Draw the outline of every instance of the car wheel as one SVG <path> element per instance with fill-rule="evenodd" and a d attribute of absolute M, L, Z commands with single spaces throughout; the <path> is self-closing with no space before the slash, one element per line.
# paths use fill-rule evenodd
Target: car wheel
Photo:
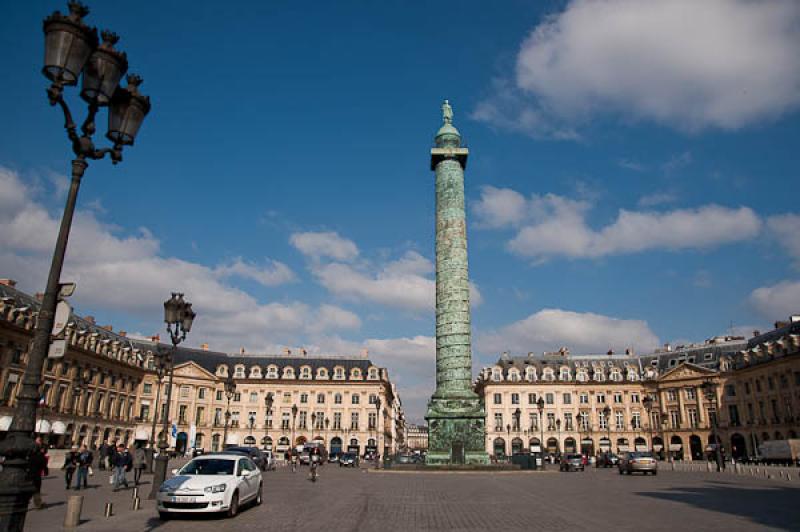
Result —
<path fill-rule="evenodd" d="M 227 513 L 227 517 L 234 517 L 238 514 L 239 504 L 239 500 L 238 491 L 235 491 L 232 495 L 231 501 Z"/>
<path fill-rule="evenodd" d="M 167 512 L 159 511 L 159 516 L 160 520 L 165 521 L 170 519 L 170 516 L 169 512 Z"/>
<path fill-rule="evenodd" d="M 263 501 L 263 484 L 259 484 L 259 487 L 254 501 L 254 505 L 257 506 L 261 505 Z"/>

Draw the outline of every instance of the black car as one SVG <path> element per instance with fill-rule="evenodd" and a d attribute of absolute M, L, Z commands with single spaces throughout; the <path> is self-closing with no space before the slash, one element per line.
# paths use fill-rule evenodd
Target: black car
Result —
<path fill-rule="evenodd" d="M 601 467 L 608 468 L 615 467 L 619 462 L 619 456 L 609 453 L 603 453 L 597 457 L 596 463 L 596 467 Z"/>
<path fill-rule="evenodd" d="M 269 461 L 266 455 L 259 449 L 255 447 L 233 446 L 227 446 L 222 453 L 226 454 L 237 454 L 247 456 L 258 466 L 261 471 L 266 471 L 269 465 Z"/>

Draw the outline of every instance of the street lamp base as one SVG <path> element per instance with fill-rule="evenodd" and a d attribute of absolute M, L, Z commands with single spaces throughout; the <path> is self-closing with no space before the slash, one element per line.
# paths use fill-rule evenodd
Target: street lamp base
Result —
<path fill-rule="evenodd" d="M 154 471 L 151 491 L 148 497 L 149 501 L 155 499 L 160 488 L 166 478 L 166 474 L 168 465 L 169 457 L 164 449 L 155 459 Z"/>

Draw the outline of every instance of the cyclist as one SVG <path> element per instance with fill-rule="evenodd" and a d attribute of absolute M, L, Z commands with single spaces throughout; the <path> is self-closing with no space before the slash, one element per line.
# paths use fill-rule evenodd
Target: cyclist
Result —
<path fill-rule="evenodd" d="M 297 450 L 296 449 L 292 449 L 291 454 L 291 459 L 290 457 L 291 462 L 292 472 L 296 472 L 296 471 L 298 460 Z"/>

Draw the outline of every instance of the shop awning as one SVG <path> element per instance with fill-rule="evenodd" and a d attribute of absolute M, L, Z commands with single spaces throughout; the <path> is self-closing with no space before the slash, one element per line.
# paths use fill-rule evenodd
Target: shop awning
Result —
<path fill-rule="evenodd" d="M 671 451 L 679 451 L 682 449 L 682 445 L 680 444 L 670 444 L 669 449 Z"/>
<path fill-rule="evenodd" d="M 662 450 L 663 449 L 663 445 L 658 444 L 654 444 L 653 446 L 653 450 L 657 452 Z"/>
<path fill-rule="evenodd" d="M 46 434 L 50 433 L 51 428 L 51 424 L 48 420 L 42 419 L 37 419 L 35 426 L 35 432 L 41 434 Z"/>
<path fill-rule="evenodd" d="M 7 431 L 9 428 L 14 417 L 10 416 L 1 416 L 0 419 L 0 431 Z"/>
<path fill-rule="evenodd" d="M 145 441 L 149 440 L 150 435 L 148 431 L 145 429 L 137 429 L 135 433 L 135 436 L 134 440 L 138 440 Z"/>
<path fill-rule="evenodd" d="M 51 430 L 52 432 L 53 433 L 57 435 L 61 435 L 65 434 L 67 429 L 66 424 L 60 421 L 57 421 L 52 424 Z"/>

